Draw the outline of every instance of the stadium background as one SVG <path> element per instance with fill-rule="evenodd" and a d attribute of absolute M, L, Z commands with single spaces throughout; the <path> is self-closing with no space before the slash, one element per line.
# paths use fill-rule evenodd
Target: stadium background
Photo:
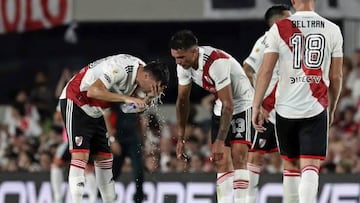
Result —
<path fill-rule="evenodd" d="M 193 146 L 188 147 L 190 151 L 197 147 L 201 148 L 202 166 L 188 166 L 183 169 L 175 164 L 173 168 L 161 165 L 162 155 L 164 150 L 171 161 L 171 150 L 159 145 L 163 142 L 173 145 L 174 108 L 177 92 L 175 65 L 170 55 L 167 43 L 171 34 L 180 29 L 191 29 L 198 36 L 200 45 L 211 45 L 225 50 L 241 62 L 247 57 L 256 39 L 262 35 L 267 28 L 262 18 L 266 8 L 275 3 L 290 3 L 286 0 L 125 0 L 120 1 L 114 0 L 101 1 L 93 0 L 50 0 L 46 1 L 34 0 L 6 0 L 0 2 L 1 13 L 0 22 L 0 101 L 1 138 L 0 143 L 0 202 L 51 202 L 48 170 L 46 163 L 41 163 L 42 155 L 49 153 L 56 143 L 51 140 L 53 131 L 50 117 L 55 109 L 56 102 L 55 93 L 56 86 L 64 69 L 77 70 L 86 64 L 102 57 L 119 53 L 128 53 L 148 61 L 160 59 L 168 63 L 171 68 L 171 82 L 163 100 L 165 104 L 158 113 L 165 130 L 160 131 L 157 146 L 150 146 L 147 150 L 158 150 L 159 155 L 148 158 L 159 161 L 159 168 L 152 168 L 151 164 L 147 166 L 148 193 L 154 194 L 146 202 L 213 202 L 215 190 L 213 183 L 213 170 L 205 158 L 209 148 L 203 139 L 208 131 L 209 112 L 200 103 L 206 93 L 195 86 L 192 92 L 192 101 L 195 105 L 192 133 Z M 338 125 L 333 129 L 335 150 L 324 167 L 319 195 L 319 202 L 360 202 L 360 163 L 359 99 L 351 91 L 343 94 L 343 107 L 338 113 Z M 46 90 L 51 96 L 43 98 L 47 106 L 39 122 L 42 129 L 40 134 L 20 135 L 7 133 L 5 124 L 9 110 L 19 89 L 29 93 L 29 101 L 33 101 L 37 86 L 34 78 L 40 71 L 47 76 Z M 318 0 L 316 11 L 332 20 L 340 26 L 344 35 L 344 53 L 355 63 L 354 51 L 360 47 L 360 0 Z M 274 166 L 277 162 L 269 157 L 265 168 L 266 174 L 261 181 L 260 195 L 264 196 L 261 202 L 279 202 L 281 198 L 266 198 L 267 194 L 275 196 L 281 196 L 281 178 Z M 24 143 L 34 148 L 34 154 L 30 158 L 35 169 L 17 167 L 12 173 L 9 167 L 9 161 L 21 166 L 22 149 L 16 143 Z M 47 21 L 44 10 L 48 9 L 55 16 L 59 14 L 59 8 L 66 3 L 66 17 L 54 26 Z M 131 193 L 131 180 L 128 175 L 124 175 L 118 187 L 122 202 L 128 202 L 125 195 Z M 39 27 L 25 23 L 38 21 L 42 22 Z M 353 92 L 359 91 L 357 83 L 353 82 Z M 7 22 L 15 22 L 13 27 L 6 27 Z M 180 179 L 177 173 L 186 171 L 190 173 L 182 173 Z M 354 65 L 353 72 L 360 69 Z M 13 191 L 13 187 L 22 189 Z M 128 173 L 131 168 L 124 168 Z M 34 11 L 29 15 L 29 9 Z M 360 80 L 360 75 L 355 80 Z"/>

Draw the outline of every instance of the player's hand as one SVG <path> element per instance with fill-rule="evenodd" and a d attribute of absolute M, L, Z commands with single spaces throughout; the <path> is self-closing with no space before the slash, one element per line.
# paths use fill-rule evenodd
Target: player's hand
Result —
<path fill-rule="evenodd" d="M 135 104 L 137 108 L 142 109 L 148 108 L 147 107 L 147 105 L 144 99 L 142 99 L 134 97 L 129 97 L 123 102 L 128 103 L 133 103 Z"/>
<path fill-rule="evenodd" d="M 263 127 L 264 121 L 264 117 L 263 113 L 262 113 L 260 108 L 253 108 L 252 111 L 253 109 L 252 116 L 252 122 L 255 130 L 259 132 L 263 132 L 267 129 Z"/>
<path fill-rule="evenodd" d="M 266 109 L 262 108 L 262 114 L 264 118 L 264 119 L 268 124 L 269 120 L 270 114 Z"/>
<path fill-rule="evenodd" d="M 110 144 L 110 146 L 111 152 L 115 155 L 119 156 L 120 154 L 121 156 L 121 147 L 119 142 L 117 141 L 113 142 Z"/>
<path fill-rule="evenodd" d="M 184 140 L 179 138 L 177 144 L 176 149 L 177 159 L 180 160 L 181 160 L 186 162 L 188 159 L 187 155 L 184 152 L 184 146 L 185 142 Z"/>
<path fill-rule="evenodd" d="M 329 113 L 329 126 L 331 126 L 332 125 L 334 121 L 334 118 L 335 112 L 333 111 Z"/>
<path fill-rule="evenodd" d="M 158 96 L 162 93 L 163 93 L 166 88 L 166 86 L 165 85 L 161 85 L 161 83 L 159 82 L 151 86 L 151 90 L 147 95 L 149 98 L 150 96 L 150 99 Z"/>
<path fill-rule="evenodd" d="M 210 160 L 216 163 L 216 162 L 221 160 L 223 159 L 225 146 L 224 141 L 220 140 L 216 140 L 212 145 L 212 149 L 210 150 L 212 150 Z"/>

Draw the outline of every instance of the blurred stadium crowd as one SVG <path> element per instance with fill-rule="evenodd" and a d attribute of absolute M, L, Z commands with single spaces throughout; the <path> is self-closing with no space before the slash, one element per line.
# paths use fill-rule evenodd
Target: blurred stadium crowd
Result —
<path fill-rule="evenodd" d="M 63 86 L 72 74 L 68 69 L 64 69 L 62 74 L 57 83 L 57 89 L 51 89 L 50 81 L 44 72 L 38 72 L 33 80 L 33 85 L 30 91 L 18 90 L 12 102 L 0 108 L 0 115 L 2 115 L 0 126 L 0 171 L 12 172 L 27 171 L 25 172 L 49 171 L 56 148 L 62 141 L 62 124 L 53 118 L 58 97 Z M 175 147 L 177 139 L 175 118 L 164 120 L 162 115 L 146 112 L 139 116 L 140 121 L 139 128 L 142 135 L 144 156 L 146 171 L 151 173 L 186 172 L 213 172 L 214 168 L 209 159 L 210 151 L 210 118 L 195 122 L 196 108 L 192 109 L 186 132 L 186 153 L 189 157 L 189 161 L 184 163 L 176 159 Z M 338 105 L 335 124 L 330 127 L 328 154 L 327 159 L 322 163 L 321 173 L 360 173 L 360 49 L 354 51 L 352 57 L 344 57 L 343 71 L 344 75 L 344 82 L 340 101 Z M 281 173 L 282 165 L 279 155 L 275 153 L 266 156 L 263 170 L 268 173 Z M 126 159 L 122 172 L 131 172 L 130 160 Z M 211 112 L 211 107 L 204 101 L 204 106 Z"/>

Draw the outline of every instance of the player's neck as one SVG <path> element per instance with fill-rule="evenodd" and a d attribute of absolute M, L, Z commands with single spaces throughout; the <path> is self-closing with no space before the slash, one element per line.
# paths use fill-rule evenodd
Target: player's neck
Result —
<path fill-rule="evenodd" d="M 195 71 L 196 70 L 200 67 L 197 66 L 199 66 L 198 62 L 199 58 L 199 52 L 198 50 L 195 54 L 195 58 L 194 63 L 192 67 Z"/>
<path fill-rule="evenodd" d="M 297 12 L 306 11 L 314 11 L 314 5 L 309 3 L 308 4 L 304 4 L 298 5 L 298 7 L 296 9 Z"/>

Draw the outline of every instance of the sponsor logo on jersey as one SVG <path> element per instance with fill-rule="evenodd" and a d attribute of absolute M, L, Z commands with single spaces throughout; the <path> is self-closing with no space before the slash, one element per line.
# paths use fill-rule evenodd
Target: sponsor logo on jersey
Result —
<path fill-rule="evenodd" d="M 311 75 L 307 75 L 309 76 L 304 76 L 292 77 L 288 78 L 290 79 L 290 84 L 299 83 L 314 83 L 319 84 L 322 78 L 321 76 Z"/>
<path fill-rule="evenodd" d="M 75 143 L 77 146 L 81 146 L 83 142 L 83 137 L 81 136 L 76 136 L 75 139 Z"/>
<path fill-rule="evenodd" d="M 104 78 L 110 83 L 111 83 L 111 79 L 109 75 L 105 74 L 104 73 Z"/>
<path fill-rule="evenodd" d="M 239 131 L 235 136 L 235 138 L 243 138 L 243 137 Z"/>
<path fill-rule="evenodd" d="M 133 67 L 133 65 L 129 65 L 124 68 L 125 70 L 128 74 L 132 72 L 133 72 L 134 65 Z"/>
<path fill-rule="evenodd" d="M 225 78 L 219 82 L 218 83 L 218 84 L 222 84 L 224 82 L 229 78 L 227 77 Z"/>

